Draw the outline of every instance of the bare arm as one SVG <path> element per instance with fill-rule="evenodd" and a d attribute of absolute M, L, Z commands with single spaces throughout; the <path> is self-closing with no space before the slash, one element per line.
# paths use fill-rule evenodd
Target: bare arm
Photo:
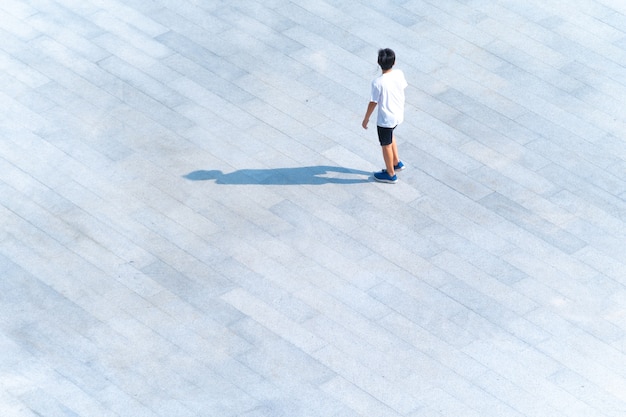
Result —
<path fill-rule="evenodd" d="M 365 129 L 369 128 L 368 127 L 369 119 L 377 105 L 377 103 L 375 102 L 370 102 L 368 105 L 367 110 L 362 123 L 362 127 Z"/>

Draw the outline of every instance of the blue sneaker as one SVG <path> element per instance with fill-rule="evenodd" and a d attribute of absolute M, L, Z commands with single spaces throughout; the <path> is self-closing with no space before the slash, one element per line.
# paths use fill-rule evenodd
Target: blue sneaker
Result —
<path fill-rule="evenodd" d="M 392 184 L 397 182 L 397 175 L 390 176 L 385 170 L 382 171 L 374 173 L 374 179 L 377 181 L 387 183 L 392 183 Z"/>
<path fill-rule="evenodd" d="M 406 165 L 401 161 L 400 160 L 398 164 L 394 166 L 394 171 L 401 171 L 405 169 L 406 167 Z M 387 172 L 386 168 L 381 171 Z"/>

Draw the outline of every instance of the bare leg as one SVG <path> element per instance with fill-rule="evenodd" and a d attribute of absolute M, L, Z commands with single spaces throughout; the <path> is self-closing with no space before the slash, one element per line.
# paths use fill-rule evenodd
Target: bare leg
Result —
<path fill-rule="evenodd" d="M 382 152 L 387 172 L 392 178 L 395 174 L 394 165 L 394 152 L 393 150 L 394 146 L 392 141 L 392 144 L 388 145 L 382 146 Z"/>
<path fill-rule="evenodd" d="M 398 165 L 399 161 L 398 151 L 396 142 L 395 138 L 395 134 L 392 138 L 392 142 L 391 146 L 392 150 L 392 161 L 394 166 Z"/>

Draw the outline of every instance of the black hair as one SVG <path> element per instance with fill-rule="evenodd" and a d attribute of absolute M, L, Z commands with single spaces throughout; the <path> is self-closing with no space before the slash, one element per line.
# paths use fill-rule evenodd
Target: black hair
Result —
<path fill-rule="evenodd" d="M 383 49 L 379 49 L 378 54 L 378 63 L 383 71 L 391 69 L 395 63 L 395 54 L 393 50 L 388 48 Z"/>

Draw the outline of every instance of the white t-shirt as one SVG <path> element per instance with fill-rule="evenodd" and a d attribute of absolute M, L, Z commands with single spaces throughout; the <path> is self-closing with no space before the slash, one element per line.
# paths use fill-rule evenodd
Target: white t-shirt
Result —
<path fill-rule="evenodd" d="M 394 127 L 401 123 L 404 119 L 405 89 L 408 85 L 403 73 L 401 70 L 393 69 L 381 75 L 372 81 L 370 101 L 378 103 L 378 109 L 377 126 L 384 127 Z"/>

